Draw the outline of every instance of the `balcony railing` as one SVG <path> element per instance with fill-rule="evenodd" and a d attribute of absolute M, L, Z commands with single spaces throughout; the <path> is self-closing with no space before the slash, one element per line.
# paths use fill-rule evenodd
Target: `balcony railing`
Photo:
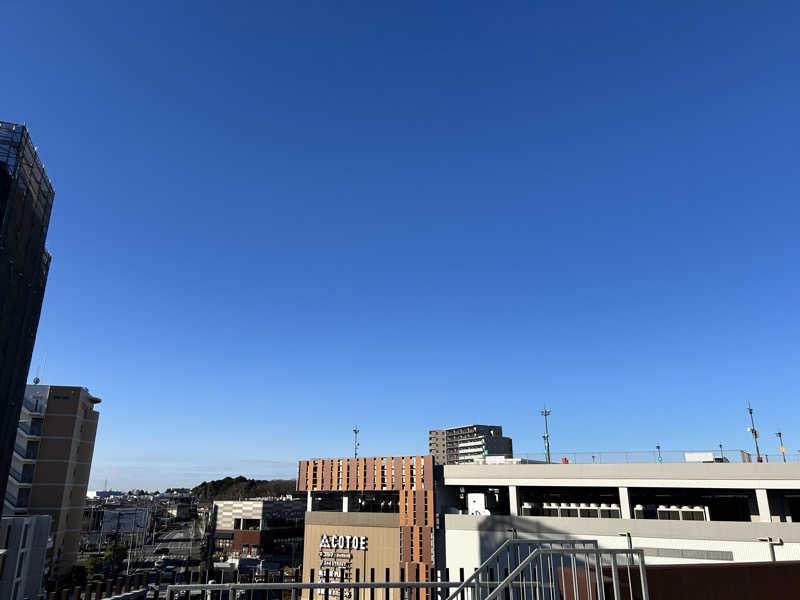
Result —
<path fill-rule="evenodd" d="M 38 458 L 38 447 L 29 447 L 27 448 L 19 444 L 15 443 L 14 450 L 21 459 L 28 460 L 34 460 Z"/>
<path fill-rule="evenodd" d="M 15 481 L 20 484 L 32 483 L 33 475 L 30 473 L 21 472 L 11 466 L 9 469 L 9 476 Z"/>
<path fill-rule="evenodd" d="M 5 498 L 6 502 L 14 508 L 18 510 L 27 508 L 29 501 L 27 497 L 20 498 L 13 495 L 10 491 L 6 491 Z"/>
<path fill-rule="evenodd" d="M 41 422 L 34 423 L 32 422 L 20 421 L 18 424 L 18 429 L 22 431 L 29 436 L 41 436 L 42 432 L 42 426 Z"/>

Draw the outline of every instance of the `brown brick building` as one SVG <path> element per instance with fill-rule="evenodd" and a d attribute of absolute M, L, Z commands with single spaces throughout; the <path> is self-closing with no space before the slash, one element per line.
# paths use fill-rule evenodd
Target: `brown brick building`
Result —
<path fill-rule="evenodd" d="M 95 408 L 101 399 L 92 396 L 86 388 L 59 386 L 27 385 L 17 433 L 3 514 L 18 515 L 48 515 L 52 518 L 51 531 L 52 545 L 48 552 L 50 576 L 66 575 L 77 560 L 81 531 L 82 517 L 92 460 L 99 415 Z"/>

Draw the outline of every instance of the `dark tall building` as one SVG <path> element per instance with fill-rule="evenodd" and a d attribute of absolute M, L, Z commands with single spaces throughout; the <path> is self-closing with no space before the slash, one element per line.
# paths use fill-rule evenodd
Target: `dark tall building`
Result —
<path fill-rule="evenodd" d="M 45 245 L 54 193 L 25 126 L 0 121 L 0 490 L 5 498 L 8 473 L 16 435 L 43 299 L 50 261 Z"/>

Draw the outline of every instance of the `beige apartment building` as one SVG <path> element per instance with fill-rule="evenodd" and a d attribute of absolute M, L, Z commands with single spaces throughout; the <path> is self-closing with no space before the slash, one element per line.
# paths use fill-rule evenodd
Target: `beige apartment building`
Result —
<path fill-rule="evenodd" d="M 101 400 L 92 396 L 86 388 L 66 386 L 28 385 L 25 393 L 12 460 L 4 506 L 4 515 L 47 515 L 52 518 L 47 560 L 50 577 L 57 577 L 67 573 L 76 562 L 80 539 L 81 521 L 88 484 L 99 414 L 94 408 Z"/>

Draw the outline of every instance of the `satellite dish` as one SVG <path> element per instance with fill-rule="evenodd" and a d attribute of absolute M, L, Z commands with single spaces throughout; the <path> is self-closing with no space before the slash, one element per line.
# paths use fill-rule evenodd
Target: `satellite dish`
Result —
<path fill-rule="evenodd" d="M 33 379 L 33 383 L 37 385 L 39 384 L 40 380 L 38 377 L 36 377 Z"/>

